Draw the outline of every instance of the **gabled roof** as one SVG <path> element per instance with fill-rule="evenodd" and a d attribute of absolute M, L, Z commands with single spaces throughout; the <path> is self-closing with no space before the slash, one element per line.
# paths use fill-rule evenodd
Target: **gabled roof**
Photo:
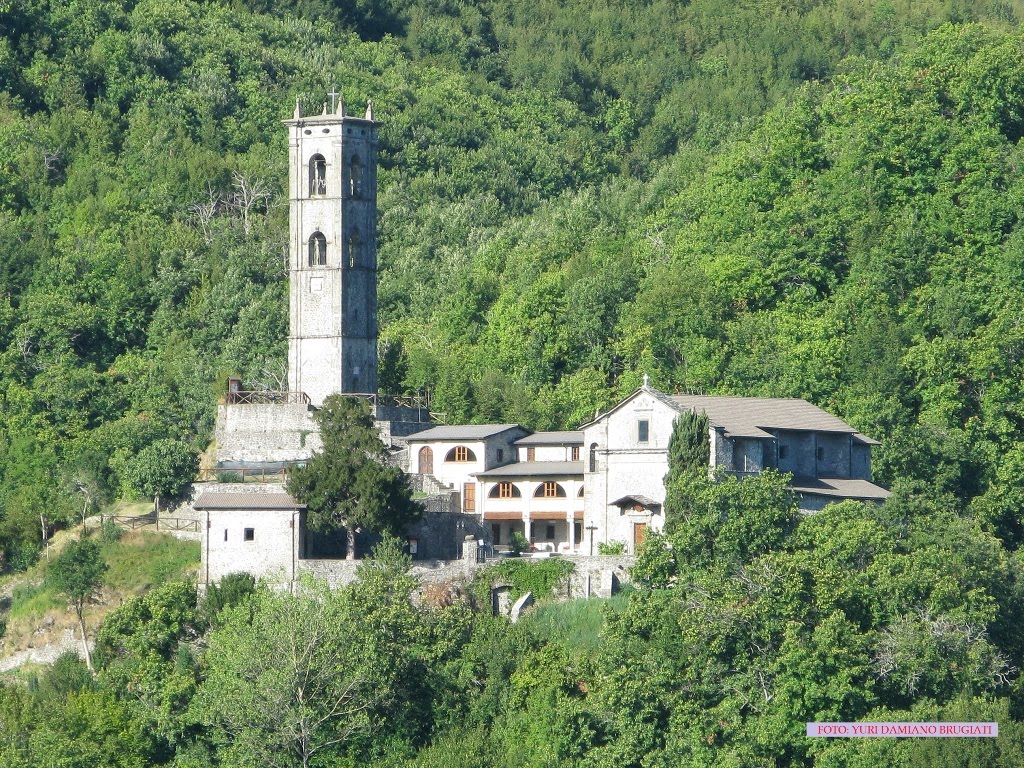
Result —
<path fill-rule="evenodd" d="M 839 418 L 802 399 L 691 395 L 668 395 L 647 385 L 640 388 L 611 408 L 580 428 L 586 427 L 604 418 L 635 398 L 639 393 L 645 393 L 678 412 L 685 410 L 705 411 L 713 427 L 724 430 L 727 436 L 769 438 L 774 437 L 768 430 L 812 431 L 851 434 L 857 442 L 870 445 L 879 444 L 872 439 L 859 433 Z"/>
<path fill-rule="evenodd" d="M 526 432 L 525 428 L 517 424 L 485 424 L 483 425 L 450 425 L 433 427 L 423 431 L 412 434 L 405 438 L 407 442 L 462 441 L 477 441 L 484 440 L 502 433 L 517 429 Z"/>
<path fill-rule="evenodd" d="M 807 494 L 869 500 L 882 500 L 890 496 L 891 492 L 867 480 L 859 479 L 794 477 L 790 487 L 794 491 Z"/>
<path fill-rule="evenodd" d="M 279 510 L 302 509 L 306 506 L 292 498 L 289 494 L 280 492 L 265 493 L 257 492 L 252 493 L 236 492 L 203 492 L 193 505 L 195 510 Z"/>
<path fill-rule="evenodd" d="M 579 428 L 581 431 L 587 427 L 592 425 L 623 407 L 641 393 L 645 393 L 660 401 L 675 411 L 680 411 L 679 407 L 673 402 L 671 397 L 647 385 L 639 388 L 605 411 L 598 411 L 593 419 L 580 425 Z"/>
<path fill-rule="evenodd" d="M 575 445 L 582 445 L 583 441 L 583 435 L 582 431 L 548 431 L 544 432 L 537 432 L 522 438 L 516 441 L 516 445 L 543 445 L 552 446 Z"/>
<path fill-rule="evenodd" d="M 780 430 L 811 431 L 856 434 L 856 430 L 837 417 L 801 399 L 757 398 L 717 396 L 678 395 L 670 398 L 682 409 L 706 412 L 711 423 L 716 427 L 724 429 L 728 436 L 773 437 L 766 430 L 775 429 Z"/>
<path fill-rule="evenodd" d="M 517 462 L 474 473 L 477 478 L 539 477 L 559 477 L 582 476 L 584 472 L 583 462 L 545 461 L 538 462 Z"/>
<path fill-rule="evenodd" d="M 662 504 L 643 495 L 637 494 L 630 494 L 610 503 L 610 506 L 615 506 L 622 507 L 638 505 L 652 511 L 662 508 Z"/>

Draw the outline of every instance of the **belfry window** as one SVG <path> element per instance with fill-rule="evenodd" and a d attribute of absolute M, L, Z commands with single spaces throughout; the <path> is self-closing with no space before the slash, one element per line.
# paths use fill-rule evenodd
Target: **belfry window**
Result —
<path fill-rule="evenodd" d="M 352 156 L 349 168 L 349 187 L 350 197 L 355 198 L 361 198 L 363 181 L 363 171 L 360 160 L 358 156 Z"/>
<path fill-rule="evenodd" d="M 357 263 L 361 241 L 358 229 L 353 227 L 346 241 L 346 256 L 348 267 L 353 268 Z"/>
<path fill-rule="evenodd" d="M 311 197 L 326 195 L 326 160 L 321 154 L 315 154 L 310 158 L 309 165 L 309 193 Z"/>
<path fill-rule="evenodd" d="M 327 264 L 326 251 L 326 238 L 321 232 L 317 231 L 310 238 L 308 242 L 308 266 L 323 266 Z"/>

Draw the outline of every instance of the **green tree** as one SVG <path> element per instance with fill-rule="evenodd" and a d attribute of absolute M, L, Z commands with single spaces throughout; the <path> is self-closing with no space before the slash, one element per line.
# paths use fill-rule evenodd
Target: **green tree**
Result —
<path fill-rule="evenodd" d="M 154 503 L 154 510 L 159 509 L 159 500 L 161 496 L 173 496 L 179 493 L 183 486 L 194 479 L 198 461 L 195 451 L 182 441 L 168 438 L 157 440 L 131 455 L 121 457 L 122 481 L 130 493 L 152 498 Z"/>
<path fill-rule="evenodd" d="M 409 600 L 414 582 L 403 574 L 407 561 L 396 568 L 369 559 L 361 564 L 358 582 L 333 592 L 324 583 L 306 583 L 298 595 L 258 591 L 249 601 L 223 614 L 223 624 L 209 635 L 204 662 L 208 671 L 193 708 L 200 721 L 212 727 L 214 739 L 226 764 L 292 766 L 328 765 L 343 755 L 355 753 L 398 727 L 403 692 L 415 687 L 414 642 L 420 622 Z"/>
<path fill-rule="evenodd" d="M 61 553 L 50 565 L 46 578 L 56 590 L 67 598 L 75 612 L 78 621 L 86 663 L 91 672 L 93 668 L 84 619 L 84 606 L 97 596 L 107 566 L 102 557 L 99 546 L 93 540 L 70 540 Z"/>
<path fill-rule="evenodd" d="M 386 453 L 366 404 L 357 399 L 335 395 L 327 398 L 314 417 L 320 429 L 324 449 L 289 475 L 288 492 L 308 506 L 310 526 L 317 530 L 330 532 L 345 528 L 348 559 L 356 559 L 356 529 L 364 528 L 380 533 L 400 535 L 405 526 L 421 517 L 422 507 L 412 499 L 411 489 L 402 470 L 386 462 Z"/>
<path fill-rule="evenodd" d="M 671 529 L 682 504 L 680 484 L 689 479 L 707 475 L 710 459 L 710 422 L 706 412 L 684 411 L 674 419 L 668 450 L 668 472 L 664 479 L 666 490 L 665 510 L 667 527 Z"/>

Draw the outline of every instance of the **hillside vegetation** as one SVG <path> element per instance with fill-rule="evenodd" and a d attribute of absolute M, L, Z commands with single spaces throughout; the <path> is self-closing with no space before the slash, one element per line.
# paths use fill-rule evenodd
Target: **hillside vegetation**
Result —
<path fill-rule="evenodd" d="M 1015 309 L 1020 85 L 1016 4 L 814 2 L 795 5 L 655 2 L 645 4 L 361 2 L 341 10 L 328 3 L 17 2 L 0 9 L 0 472 L 0 540 L 8 563 L 21 568 L 35 556 L 41 512 L 52 525 L 106 499 L 174 494 L 209 440 L 216 398 L 228 373 L 273 386 L 283 375 L 286 331 L 284 141 L 281 123 L 297 98 L 314 111 L 334 83 L 354 110 L 372 96 L 383 122 L 380 183 L 382 386 L 387 391 L 428 391 L 448 420 L 517 420 L 534 427 L 570 426 L 634 387 L 645 370 L 662 388 L 808 397 L 885 441 L 881 480 L 918 479 L 967 501 L 981 494 L 989 516 L 1005 517 L 1013 492 L 1000 482 L 1020 463 Z"/>
<path fill-rule="evenodd" d="M 428 392 L 449 421 L 514 420 L 535 428 L 570 426 L 637 386 L 646 371 L 659 388 L 808 398 L 883 441 L 874 469 L 895 494 L 881 507 L 847 503 L 801 518 L 777 475 L 737 483 L 678 478 L 668 533 L 650 537 L 634 572 L 638 590 L 607 607 L 598 629 L 593 607 L 563 610 L 512 627 L 457 598 L 435 606 L 413 603 L 402 559 L 387 551 L 346 590 L 282 596 L 237 579 L 200 603 L 190 582 L 168 582 L 113 611 L 98 632 L 95 679 L 66 658 L 25 687 L 0 686 L 0 763 L 17 768 L 40 765 L 565 766 L 1019 766 L 1024 759 L 1021 713 L 1024 381 L 1022 178 L 1024 10 L 1018 2 L 482 2 L 130 2 L 25 0 L 0 6 L 0 542 L 6 569 L 27 569 L 38 556 L 39 529 L 64 524 L 115 497 L 150 498 L 178 492 L 210 438 L 215 403 L 227 374 L 274 385 L 283 371 L 286 331 L 284 129 L 296 99 L 314 111 L 335 83 L 354 112 L 371 96 L 383 124 L 379 199 L 382 388 Z M 1000 740 L 809 740 L 803 734 L 809 720 L 999 720 Z"/>

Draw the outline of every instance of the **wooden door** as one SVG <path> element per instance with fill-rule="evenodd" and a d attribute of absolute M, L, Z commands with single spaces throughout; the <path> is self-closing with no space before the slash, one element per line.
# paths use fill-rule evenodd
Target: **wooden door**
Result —
<path fill-rule="evenodd" d="M 465 483 L 463 489 L 463 512 L 466 513 L 475 512 L 475 483 Z"/>
<path fill-rule="evenodd" d="M 633 523 L 633 553 L 635 554 L 645 539 L 648 526 L 648 523 Z"/>
<path fill-rule="evenodd" d="M 419 474 L 433 474 L 433 455 L 431 447 L 422 447 L 419 452 Z"/>

